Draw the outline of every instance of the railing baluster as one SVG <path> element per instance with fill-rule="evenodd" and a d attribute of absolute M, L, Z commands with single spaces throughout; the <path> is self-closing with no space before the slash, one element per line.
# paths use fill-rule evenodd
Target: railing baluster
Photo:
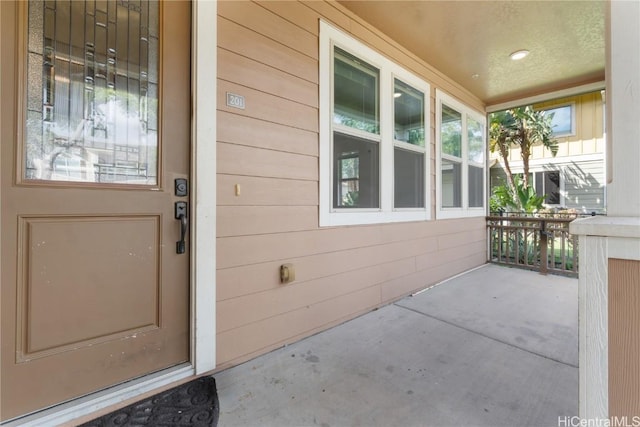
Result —
<path fill-rule="evenodd" d="M 499 250 L 498 255 L 498 262 L 502 262 L 503 254 L 503 247 L 504 249 L 503 243 L 504 235 L 501 222 L 499 222 L 498 229 L 498 246 Z"/>
<path fill-rule="evenodd" d="M 523 244 L 524 256 L 523 254 L 524 265 L 527 266 L 529 265 L 529 254 L 528 245 L 529 233 L 528 231 L 525 227 L 523 230 Z"/>
<path fill-rule="evenodd" d="M 561 255 L 562 253 L 561 264 L 562 270 L 566 270 L 566 240 L 568 232 L 564 229 L 564 225 L 563 228 L 561 232 Z"/>
<path fill-rule="evenodd" d="M 540 273 L 546 275 L 548 271 L 548 258 L 547 254 L 548 248 L 548 243 L 545 224 L 545 220 L 540 223 Z"/>
<path fill-rule="evenodd" d="M 566 216 L 554 217 L 528 217 L 524 215 L 511 215 L 507 214 L 503 216 L 487 216 L 487 222 L 489 245 L 489 261 L 529 269 L 538 269 L 542 275 L 549 271 L 568 275 L 577 276 L 579 259 L 577 239 L 568 232 L 569 223 L 575 218 Z"/>
<path fill-rule="evenodd" d="M 504 245 L 503 240 L 504 238 L 503 231 L 500 224 L 498 231 L 498 245 L 499 250 L 498 255 L 498 262 L 502 262 L 504 251 Z"/>
<path fill-rule="evenodd" d="M 506 229 L 505 251 L 505 261 L 508 263 L 512 263 L 512 243 L 511 245 L 512 239 L 512 234 L 510 229 Z"/>

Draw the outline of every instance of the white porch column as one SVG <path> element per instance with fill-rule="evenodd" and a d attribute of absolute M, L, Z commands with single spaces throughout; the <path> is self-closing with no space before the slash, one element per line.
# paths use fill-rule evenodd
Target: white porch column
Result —
<path fill-rule="evenodd" d="M 579 306 L 580 370 L 580 417 L 587 419 L 600 419 L 609 418 L 609 389 L 608 262 L 610 258 L 640 260 L 640 1 L 608 1 L 609 10 L 607 26 L 606 110 L 608 195 L 607 204 L 608 217 L 582 219 L 573 222 L 570 229 L 572 233 L 580 236 Z"/>

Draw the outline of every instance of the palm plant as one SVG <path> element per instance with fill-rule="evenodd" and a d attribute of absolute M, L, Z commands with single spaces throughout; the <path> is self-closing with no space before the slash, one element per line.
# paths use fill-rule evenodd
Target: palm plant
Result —
<path fill-rule="evenodd" d="M 518 175 L 513 176 L 513 188 L 503 185 L 494 188 L 492 196 L 491 206 L 496 208 L 496 210 L 519 211 L 526 213 L 535 213 L 543 208 L 544 196 L 537 196 L 535 189 L 533 187 L 525 185 L 523 179 Z"/>
<path fill-rule="evenodd" d="M 549 114 L 543 110 L 536 110 L 531 106 L 524 106 L 490 114 L 489 139 L 489 147 L 491 152 L 498 152 L 503 161 L 508 182 L 513 195 L 518 196 L 513 199 L 518 211 L 523 209 L 522 200 L 527 200 L 524 193 L 520 194 L 516 186 L 516 182 L 509 163 L 509 152 L 512 147 L 519 147 L 524 169 L 521 191 L 529 191 L 529 162 L 533 146 L 539 144 L 550 150 L 553 156 L 557 155 L 558 148 L 557 141 L 553 136 L 553 129 L 551 123 L 553 113 Z"/>

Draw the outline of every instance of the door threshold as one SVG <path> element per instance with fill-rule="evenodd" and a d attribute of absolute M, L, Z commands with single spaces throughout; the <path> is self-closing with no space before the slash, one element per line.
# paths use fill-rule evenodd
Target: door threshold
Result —
<path fill-rule="evenodd" d="M 195 375 L 194 367 L 190 364 L 182 364 L 153 373 L 149 375 L 114 386 L 55 406 L 32 414 L 4 422 L 0 424 L 3 427 L 28 426 L 30 427 L 60 425 L 136 397 L 159 388 Z"/>

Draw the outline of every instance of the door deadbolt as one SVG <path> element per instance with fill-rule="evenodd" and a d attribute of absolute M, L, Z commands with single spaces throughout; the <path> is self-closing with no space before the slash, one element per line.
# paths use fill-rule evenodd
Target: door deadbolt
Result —
<path fill-rule="evenodd" d="M 174 188 L 175 195 L 180 197 L 184 197 L 188 195 L 188 183 L 187 179 L 181 178 L 177 178 L 174 183 L 175 187 Z"/>

